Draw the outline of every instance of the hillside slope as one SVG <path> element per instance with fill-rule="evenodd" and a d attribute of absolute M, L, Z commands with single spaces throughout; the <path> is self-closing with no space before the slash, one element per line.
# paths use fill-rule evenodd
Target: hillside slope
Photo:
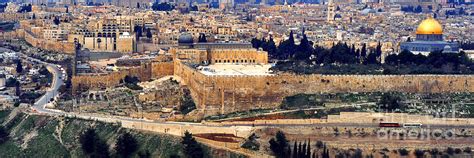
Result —
<path fill-rule="evenodd" d="M 129 132 L 136 138 L 139 143 L 139 148 L 133 157 L 138 157 L 138 153 L 148 153 L 153 157 L 169 157 L 176 156 L 183 157 L 183 147 L 180 142 L 182 138 L 173 136 L 133 130 L 122 128 L 116 124 L 105 123 L 94 121 L 57 117 L 30 115 L 14 110 L 12 111 L 0 111 L 0 123 L 9 131 L 10 135 L 8 141 L 0 145 L 0 157 L 84 157 L 79 141 L 79 137 L 87 128 L 94 128 L 100 138 L 106 141 L 109 146 L 110 153 L 114 156 L 113 147 L 118 136 L 125 132 Z M 240 156 L 226 151 L 213 149 L 204 146 L 206 157 L 240 157 Z"/>

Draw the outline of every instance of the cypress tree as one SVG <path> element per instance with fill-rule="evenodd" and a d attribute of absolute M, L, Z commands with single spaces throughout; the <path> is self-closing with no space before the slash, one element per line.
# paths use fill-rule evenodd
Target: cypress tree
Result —
<path fill-rule="evenodd" d="M 297 151 L 298 151 L 297 145 L 297 141 L 294 142 L 293 153 L 292 152 L 293 156 L 291 157 L 295 158 L 299 158 L 298 157 L 297 153 L 298 155 Z"/>
<path fill-rule="evenodd" d="M 298 149 L 298 155 L 297 153 L 298 158 L 303 158 L 301 157 L 302 149 L 302 144 L 303 143 L 299 142 Z"/>
<path fill-rule="evenodd" d="M 288 144 L 287 150 L 287 154 L 286 157 L 290 158 L 292 155 L 291 151 L 292 153 L 291 148 Z"/>
<path fill-rule="evenodd" d="M 301 157 L 302 158 L 306 158 L 306 145 L 307 147 L 306 140 L 303 145 L 303 146 L 301 154 L 300 158 Z"/>
<path fill-rule="evenodd" d="M 367 56 L 367 50 L 365 42 L 362 47 L 360 55 L 360 59 L 361 63 L 365 63 L 365 60 Z"/>
<path fill-rule="evenodd" d="M 311 158 L 311 144 L 309 139 L 308 142 L 306 153 L 307 151 L 306 156 L 307 158 Z"/>

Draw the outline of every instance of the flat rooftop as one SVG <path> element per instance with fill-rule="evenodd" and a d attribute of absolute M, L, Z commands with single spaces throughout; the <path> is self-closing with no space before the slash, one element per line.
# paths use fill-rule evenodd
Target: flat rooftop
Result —
<path fill-rule="evenodd" d="M 238 64 L 214 64 L 206 66 L 201 66 L 197 68 L 200 72 L 206 75 L 211 76 L 267 76 L 274 75 L 271 70 L 270 72 L 271 65 L 269 64 L 262 65 Z"/>

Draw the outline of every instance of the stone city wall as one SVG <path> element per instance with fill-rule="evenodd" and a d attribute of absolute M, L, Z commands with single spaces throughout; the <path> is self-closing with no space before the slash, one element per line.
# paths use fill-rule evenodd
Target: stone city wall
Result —
<path fill-rule="evenodd" d="M 24 37 L 24 31 L 20 31 L 16 30 L 18 31 L 1 32 L 0 33 L 0 39 L 3 40 L 7 40 L 16 39 Z"/>
<path fill-rule="evenodd" d="M 349 92 L 389 92 L 393 91 L 397 92 L 420 93 L 443 93 L 466 92 L 474 92 L 474 75 L 321 75 L 319 74 L 307 75 L 280 74 L 272 76 L 207 76 L 192 68 L 178 61 L 175 61 L 175 75 L 181 77 L 183 82 L 189 86 L 193 97 L 198 107 L 205 115 L 209 115 L 254 109 L 269 108 L 274 108 L 280 105 L 285 97 L 301 93 L 326 93 Z"/>
<path fill-rule="evenodd" d="M 172 62 L 152 62 L 152 72 L 151 76 L 156 79 L 171 75 L 175 74 L 174 73 L 174 63 Z"/>
<path fill-rule="evenodd" d="M 74 93 L 79 90 L 98 89 L 102 88 L 113 87 L 119 85 L 121 80 L 122 80 L 127 76 L 133 76 L 137 77 L 142 81 L 146 81 L 150 80 L 152 76 L 151 73 L 151 68 L 150 64 L 144 64 L 138 67 L 133 67 L 120 71 L 101 74 L 83 74 L 77 75 L 72 77 L 72 89 Z"/>
<path fill-rule="evenodd" d="M 0 13 L 0 20 L 3 21 L 18 21 L 26 19 L 29 17 L 28 14 L 22 13 Z"/>
<path fill-rule="evenodd" d="M 209 115 L 222 114 L 253 109 L 273 108 L 278 107 L 285 97 L 302 93 L 312 94 L 317 93 L 360 92 L 391 92 L 424 93 L 444 93 L 467 92 L 474 92 L 474 75 L 326 75 L 316 74 L 308 75 L 278 74 L 271 76 L 207 76 L 177 59 L 172 62 L 154 62 L 142 65 L 141 67 L 103 75 L 82 75 L 73 77 L 73 86 L 74 90 L 81 86 L 92 88 L 109 87 L 118 85 L 121 79 L 128 75 L 136 76 L 142 79 L 142 81 L 174 74 L 180 78 L 183 84 L 188 86 L 191 91 L 191 95 L 196 103 L 197 107 L 201 114 L 208 116 Z"/>
<path fill-rule="evenodd" d="M 65 53 L 72 54 L 75 52 L 75 47 L 74 43 L 67 42 L 63 42 L 57 41 L 47 40 L 40 38 L 35 37 L 35 35 L 28 31 L 24 30 L 23 32 L 25 41 L 30 44 L 34 47 L 40 48 L 46 50 L 57 52 L 61 52 Z"/>
<path fill-rule="evenodd" d="M 83 74 L 77 75 L 72 77 L 73 93 L 82 88 L 89 89 L 94 89 L 111 87 L 119 85 L 121 80 L 125 78 L 125 76 L 133 76 L 137 77 L 142 81 L 147 81 L 153 78 L 160 78 L 166 76 L 173 75 L 173 62 L 156 62 L 154 61 L 150 63 L 145 63 L 140 66 L 128 68 L 128 69 L 115 72 L 106 73 L 102 74 Z"/>

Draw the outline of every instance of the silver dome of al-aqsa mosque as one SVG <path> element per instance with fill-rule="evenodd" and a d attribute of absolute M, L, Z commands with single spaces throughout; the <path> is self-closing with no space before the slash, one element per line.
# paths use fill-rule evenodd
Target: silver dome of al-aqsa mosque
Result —
<path fill-rule="evenodd" d="M 188 44 L 192 44 L 194 43 L 193 38 L 193 37 L 190 33 L 184 32 L 180 34 L 178 38 L 178 43 L 179 45 L 186 44 L 184 45 Z"/>

